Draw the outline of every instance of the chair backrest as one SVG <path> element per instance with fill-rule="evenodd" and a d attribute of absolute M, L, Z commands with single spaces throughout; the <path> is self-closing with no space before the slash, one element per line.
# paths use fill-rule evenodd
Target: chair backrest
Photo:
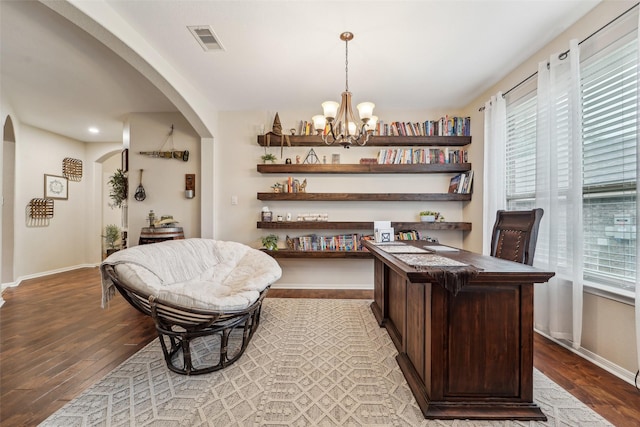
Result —
<path fill-rule="evenodd" d="M 543 215 L 543 209 L 538 208 L 533 210 L 521 211 L 507 211 L 501 210 L 497 211 L 496 220 L 493 230 L 491 245 L 491 255 L 496 257 L 529 265 L 533 265 L 538 232 L 540 221 Z"/>

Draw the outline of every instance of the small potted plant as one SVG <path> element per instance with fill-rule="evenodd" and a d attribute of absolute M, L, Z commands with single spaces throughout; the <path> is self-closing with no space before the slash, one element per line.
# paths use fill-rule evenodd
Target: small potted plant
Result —
<path fill-rule="evenodd" d="M 265 163 L 269 162 L 274 163 L 277 159 L 275 155 L 271 153 L 265 153 L 265 154 L 261 156 L 262 161 Z"/>
<path fill-rule="evenodd" d="M 423 222 L 434 222 L 439 219 L 440 215 L 440 213 L 438 212 L 425 210 L 420 212 L 420 220 Z"/>
<path fill-rule="evenodd" d="M 120 239 L 121 231 L 119 227 L 113 224 L 105 225 L 105 233 L 104 237 L 107 247 L 106 251 L 107 257 L 120 249 L 116 246 L 116 242 Z"/>
<path fill-rule="evenodd" d="M 262 237 L 262 245 L 268 250 L 278 250 L 277 244 L 278 240 L 278 236 L 274 234 L 271 234 L 266 236 Z"/>

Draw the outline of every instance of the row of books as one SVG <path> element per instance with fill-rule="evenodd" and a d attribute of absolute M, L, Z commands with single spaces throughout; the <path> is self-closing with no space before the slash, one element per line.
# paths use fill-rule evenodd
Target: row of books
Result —
<path fill-rule="evenodd" d="M 421 239 L 420 234 L 418 231 L 414 230 L 401 230 L 396 233 L 395 238 L 397 240 L 419 240 Z"/>
<path fill-rule="evenodd" d="M 344 234 L 333 236 L 325 236 L 311 235 L 295 237 L 286 237 L 288 249 L 299 251 L 366 251 L 362 244 L 362 240 L 375 240 L 373 235 Z M 438 239 L 428 236 L 422 236 L 417 230 L 405 230 L 395 233 L 395 240 L 421 240 L 438 243 Z"/>
<path fill-rule="evenodd" d="M 445 116 L 436 121 L 428 120 L 424 122 L 408 122 L 397 121 L 386 123 L 383 121 L 378 121 L 374 135 L 387 136 L 470 136 L 470 117 L 453 117 Z"/>
<path fill-rule="evenodd" d="M 468 154 L 467 150 L 461 149 L 452 149 L 448 148 L 442 149 L 434 148 L 430 149 L 418 148 L 401 148 L 399 149 L 380 149 L 377 160 L 379 164 L 441 164 L 450 163 L 459 164 L 468 162 Z"/>
<path fill-rule="evenodd" d="M 354 251 L 363 250 L 360 241 L 360 236 L 357 234 L 345 234 L 330 236 L 320 236 L 313 234 L 312 235 L 302 236 L 292 238 L 288 236 L 286 238 L 287 245 L 289 249 L 301 251 Z"/>
<path fill-rule="evenodd" d="M 468 194 L 472 193 L 473 176 L 473 172 L 472 170 L 457 175 L 452 178 L 451 179 L 448 191 L 449 193 Z"/>
<path fill-rule="evenodd" d="M 470 136 L 470 117 L 454 117 L 444 116 L 437 120 L 428 120 L 424 122 L 411 122 L 395 121 L 387 123 L 381 120 L 377 122 L 374 135 L 385 136 Z M 312 122 L 301 120 L 297 132 L 298 135 L 316 135 L 316 130 Z M 325 134 L 329 132 L 329 125 L 327 124 L 324 130 Z"/>

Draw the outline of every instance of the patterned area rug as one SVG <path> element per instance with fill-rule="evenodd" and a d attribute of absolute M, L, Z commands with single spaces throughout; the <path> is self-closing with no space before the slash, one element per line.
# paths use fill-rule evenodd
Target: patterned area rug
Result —
<path fill-rule="evenodd" d="M 166 368 L 158 340 L 154 341 L 42 423 L 43 426 L 412 426 L 607 426 L 611 425 L 538 371 L 534 370 L 534 398 L 549 419 L 546 423 L 515 421 L 499 421 L 425 420 L 422 415 L 395 360 L 396 350 L 384 329 L 379 328 L 369 308 L 369 300 L 266 299 L 263 305 L 261 324 L 245 353 L 238 362 L 224 370 L 205 375 L 190 377 L 174 374 Z M 196 351 L 203 352 L 210 343 L 201 340 Z"/>

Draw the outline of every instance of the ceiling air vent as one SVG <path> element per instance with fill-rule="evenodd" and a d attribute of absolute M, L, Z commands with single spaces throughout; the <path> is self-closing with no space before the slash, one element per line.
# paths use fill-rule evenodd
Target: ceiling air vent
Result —
<path fill-rule="evenodd" d="M 189 31 L 190 31 L 201 46 L 204 51 L 224 50 L 213 30 L 210 26 L 188 26 Z"/>

